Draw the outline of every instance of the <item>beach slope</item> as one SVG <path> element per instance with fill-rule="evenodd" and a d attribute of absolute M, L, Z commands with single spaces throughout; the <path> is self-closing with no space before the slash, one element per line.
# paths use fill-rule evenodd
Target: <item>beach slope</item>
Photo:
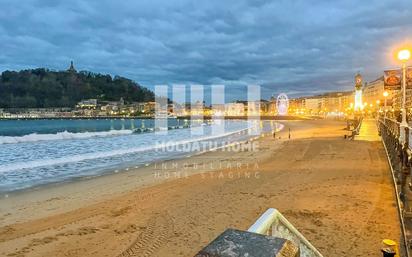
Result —
<path fill-rule="evenodd" d="M 383 147 L 380 141 L 352 141 L 343 139 L 345 123 L 337 121 L 284 121 L 285 127 L 276 140 L 269 136 L 259 139 L 258 151 L 235 154 L 227 152 L 214 152 L 177 161 L 172 165 L 146 167 L 141 172 L 131 171 L 86 181 L 82 181 L 21 194 L 0 200 L 0 256 L 171 256 L 192 256 L 227 228 L 247 229 L 268 208 L 277 208 L 327 257 L 360 256 L 380 256 L 381 239 L 388 238 L 400 241 L 400 230 L 390 172 Z M 185 169 L 185 173 L 179 178 L 171 172 Z M 138 184 L 143 173 L 148 178 L 144 184 Z M 210 167 L 206 165 L 215 162 L 225 165 Z M 186 161 L 192 169 L 183 166 Z M 291 128 L 291 140 L 287 139 Z"/>

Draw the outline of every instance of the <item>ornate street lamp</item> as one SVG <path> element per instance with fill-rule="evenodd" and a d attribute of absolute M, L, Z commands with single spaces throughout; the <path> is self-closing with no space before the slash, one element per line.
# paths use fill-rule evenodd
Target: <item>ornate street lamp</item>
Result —
<path fill-rule="evenodd" d="M 387 98 L 389 94 L 387 91 L 385 91 L 383 92 L 384 100 L 384 119 L 386 119 L 387 105 Z"/>
<path fill-rule="evenodd" d="M 399 139 L 402 144 L 402 146 L 405 142 L 405 138 L 406 129 L 408 125 L 406 118 L 406 107 L 405 109 L 406 101 L 406 67 L 407 62 L 410 58 L 410 52 L 407 48 L 398 52 L 398 59 L 403 62 L 402 63 L 402 114 L 402 121 L 400 125 L 400 137 Z"/>

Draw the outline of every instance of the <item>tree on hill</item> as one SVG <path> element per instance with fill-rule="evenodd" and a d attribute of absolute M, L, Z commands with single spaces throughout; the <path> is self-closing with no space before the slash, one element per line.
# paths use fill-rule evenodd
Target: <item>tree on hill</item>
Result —
<path fill-rule="evenodd" d="M 58 107 L 74 107 L 76 103 L 83 99 L 94 98 L 105 101 L 117 101 L 122 97 L 127 102 L 141 102 L 154 100 L 154 93 L 146 88 L 129 79 L 118 76 L 113 78 L 109 75 L 99 74 L 85 71 L 77 72 L 75 70 L 63 71 L 53 71 L 42 68 L 37 69 L 17 71 L 4 71 L 0 77 L 0 108 L 35 108 Z"/>

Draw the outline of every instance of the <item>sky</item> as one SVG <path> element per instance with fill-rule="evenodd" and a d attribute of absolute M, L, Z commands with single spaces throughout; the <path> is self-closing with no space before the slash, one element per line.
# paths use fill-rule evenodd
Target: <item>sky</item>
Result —
<path fill-rule="evenodd" d="M 225 85 L 227 100 L 245 99 L 245 85 L 260 85 L 262 98 L 284 93 L 291 97 L 316 94 L 331 91 L 352 90 L 354 73 L 360 72 L 368 82 L 382 75 L 384 69 L 398 67 L 392 56 L 395 48 L 412 41 L 412 5 L 410 0 L 386 1 L 381 0 L 359 1 L 319 1 L 305 0 L 297 1 L 235 0 L 206 1 L 168 0 L 124 0 L 120 1 L 92 0 L 72 0 L 68 1 L 46 0 L 0 0 L 0 70 L 18 70 L 41 67 L 57 70 L 67 69 L 72 59 L 77 69 L 127 77 L 152 90 L 155 85 L 200 84 L 207 88 L 214 84 Z"/>

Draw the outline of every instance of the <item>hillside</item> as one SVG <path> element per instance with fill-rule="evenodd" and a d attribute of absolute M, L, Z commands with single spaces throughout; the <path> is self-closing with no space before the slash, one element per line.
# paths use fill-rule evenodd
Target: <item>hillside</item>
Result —
<path fill-rule="evenodd" d="M 123 97 L 125 102 L 140 101 L 150 101 L 154 99 L 154 93 L 129 79 L 117 76 L 113 78 L 109 75 L 98 74 L 86 71 L 76 72 L 72 66 L 68 71 L 53 71 L 41 68 L 29 70 L 15 71 L 5 71 L 1 74 L 0 81 L 0 108 L 34 108 L 57 107 L 74 107 L 77 102 L 83 99 L 94 98 L 101 100 L 115 101 Z"/>

